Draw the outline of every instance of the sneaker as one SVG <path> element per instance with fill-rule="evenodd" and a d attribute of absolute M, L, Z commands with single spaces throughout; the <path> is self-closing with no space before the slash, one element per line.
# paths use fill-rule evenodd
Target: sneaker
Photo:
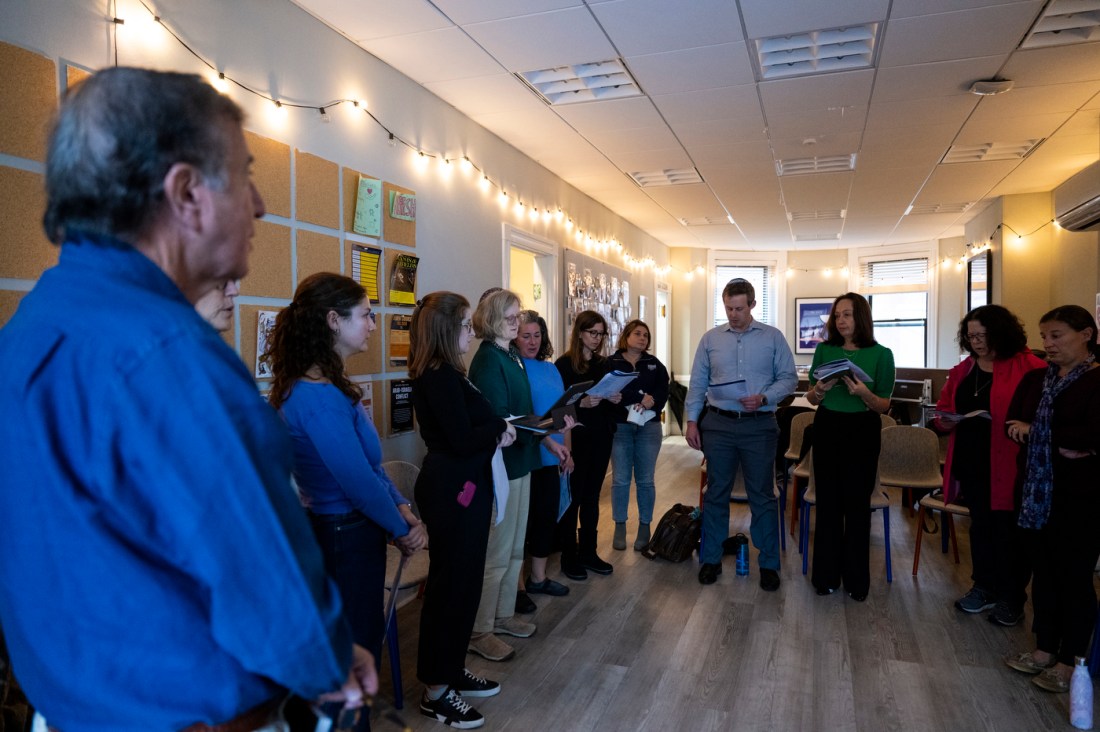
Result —
<path fill-rule="evenodd" d="M 1024 614 L 1023 607 L 1010 604 L 1002 601 L 997 603 L 996 605 L 987 617 L 988 621 L 992 623 L 1007 627 L 1011 627 L 1017 625 L 1022 619 Z"/>
<path fill-rule="evenodd" d="M 613 571 L 613 565 L 603 560 L 597 554 L 593 553 L 586 556 L 583 555 L 579 557 L 579 562 L 583 568 L 601 575 L 610 575 Z"/>
<path fill-rule="evenodd" d="M 476 698 L 492 697 L 500 693 L 501 686 L 498 682 L 489 680 L 475 675 L 464 667 L 462 677 L 459 682 L 451 687 L 455 691 L 460 693 L 463 697 Z"/>
<path fill-rule="evenodd" d="M 458 729 L 475 729 L 484 725 L 484 717 L 463 700 L 460 694 L 454 688 L 448 688 L 444 694 L 437 700 L 430 699 L 426 693 L 422 696 L 420 707 L 421 714 Z"/>
<path fill-rule="evenodd" d="M 494 633 L 508 635 L 521 638 L 528 638 L 534 635 L 537 629 L 535 624 L 526 622 L 513 616 L 509 618 L 503 619 L 498 618 L 495 622 Z"/>
<path fill-rule="evenodd" d="M 504 661 L 512 658 L 515 654 L 514 648 L 491 633 L 486 633 L 479 635 L 471 636 L 468 646 L 468 651 L 477 654 L 490 661 Z"/>
<path fill-rule="evenodd" d="M 1038 674 L 1053 667 L 1056 663 L 1056 659 L 1052 657 L 1049 662 L 1043 663 L 1036 661 L 1031 652 L 1023 652 L 1012 656 L 1004 657 L 1004 662 L 1011 668 L 1018 671 L 1029 674 Z"/>
<path fill-rule="evenodd" d="M 993 595 L 984 590 L 975 584 L 963 597 L 955 601 L 954 606 L 961 611 L 972 614 L 977 614 L 992 609 L 998 605 Z"/>
<path fill-rule="evenodd" d="M 528 577 L 525 583 L 528 594 L 543 594 L 553 596 L 564 596 L 570 593 L 569 587 L 547 578 L 540 582 L 534 582 L 532 578 Z"/>
<path fill-rule="evenodd" d="M 1058 671 L 1056 668 L 1052 667 L 1042 671 L 1032 679 L 1032 683 L 1043 690 L 1055 693 L 1065 693 L 1069 691 L 1069 686 L 1070 680 L 1069 675 Z"/>
<path fill-rule="evenodd" d="M 614 550 L 625 550 L 626 546 L 626 529 L 625 522 L 616 522 L 613 537 L 612 546 Z"/>
<path fill-rule="evenodd" d="M 517 591 L 515 606 L 515 612 L 522 614 L 530 614 L 537 611 L 537 606 L 531 599 L 525 591 Z"/>
<path fill-rule="evenodd" d="M 634 543 L 633 547 L 635 551 L 642 551 L 647 546 L 651 539 L 650 524 L 648 523 L 640 523 L 639 526 L 638 534 Z"/>

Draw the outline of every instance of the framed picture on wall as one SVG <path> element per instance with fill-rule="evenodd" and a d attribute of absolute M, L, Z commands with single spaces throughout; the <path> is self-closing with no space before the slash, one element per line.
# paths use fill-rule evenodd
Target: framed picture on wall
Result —
<path fill-rule="evenodd" d="M 826 325 L 834 298 L 796 298 L 795 302 L 796 308 L 797 337 L 795 354 L 812 354 L 818 344 L 826 339 Z"/>

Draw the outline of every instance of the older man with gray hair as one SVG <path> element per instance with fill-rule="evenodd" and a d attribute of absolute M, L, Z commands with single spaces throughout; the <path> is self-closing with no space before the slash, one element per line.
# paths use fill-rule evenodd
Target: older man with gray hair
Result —
<path fill-rule="evenodd" d="M 60 731 L 253 730 L 269 728 L 287 692 L 357 705 L 378 686 L 370 655 L 353 645 L 335 588 L 324 576 L 319 550 L 289 484 L 291 449 L 284 425 L 260 397 L 244 364 L 192 307 L 206 292 L 246 275 L 254 219 L 264 215 L 263 203 L 252 182 L 240 108 L 195 76 L 117 67 L 97 73 L 67 93 L 52 132 L 46 166 L 46 233 L 61 249 L 59 264 L 44 274 L 0 335 L 0 616 L 14 668 L 31 702 Z"/>

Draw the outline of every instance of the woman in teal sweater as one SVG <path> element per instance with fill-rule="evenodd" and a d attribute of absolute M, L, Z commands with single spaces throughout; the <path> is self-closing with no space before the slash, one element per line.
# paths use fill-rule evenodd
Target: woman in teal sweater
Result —
<path fill-rule="evenodd" d="M 828 336 L 815 350 L 810 375 L 811 390 L 806 395 L 811 404 L 818 406 L 814 422 L 813 466 L 817 497 L 812 580 L 819 596 L 833 593 L 842 583 L 852 600 L 865 601 L 869 588 L 870 499 L 876 482 L 881 426 L 880 414 L 888 410 L 895 379 L 894 359 L 891 351 L 874 340 L 872 315 L 867 300 L 858 294 L 850 292 L 835 299 L 826 327 Z M 814 370 L 822 364 L 846 357 L 873 379 L 866 383 L 848 374 L 820 381 L 813 377 Z"/>
<path fill-rule="evenodd" d="M 512 445 L 502 449 L 508 480 L 508 494 L 502 517 L 492 528 L 489 537 L 480 605 L 468 649 L 490 660 L 499 661 L 513 656 L 514 651 L 510 645 L 497 638 L 495 633 L 527 638 L 535 633 L 536 625 L 515 617 L 516 598 L 522 564 L 530 497 L 530 473 L 541 465 L 538 435 L 521 429 Z M 498 290 L 483 296 L 473 316 L 474 331 L 482 342 L 471 363 L 469 379 L 485 396 L 497 417 L 530 415 L 533 411 L 529 381 L 522 359 L 512 342 L 517 336 L 520 324 L 520 300 L 516 294 L 507 290 Z M 564 446 L 548 438 L 541 438 L 543 445 L 563 461 L 568 454 Z"/>

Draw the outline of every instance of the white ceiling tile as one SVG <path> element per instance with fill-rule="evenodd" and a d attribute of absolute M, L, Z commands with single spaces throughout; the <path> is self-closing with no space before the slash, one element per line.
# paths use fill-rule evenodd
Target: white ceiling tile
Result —
<path fill-rule="evenodd" d="M 973 81 L 993 77 L 1003 62 L 1003 57 L 997 56 L 901 66 L 880 69 L 877 75 L 871 106 L 884 101 L 909 100 L 947 96 L 955 94 L 968 95 L 968 90 Z"/>
<path fill-rule="evenodd" d="M 812 144 L 805 142 L 812 136 L 777 139 L 772 139 L 772 147 L 775 157 L 780 160 L 788 160 L 792 158 L 821 157 L 826 157 L 848 155 L 858 152 L 860 141 L 860 133 L 819 135 L 811 137 L 816 141 Z M 857 168 L 859 163 L 857 158 Z"/>
<path fill-rule="evenodd" d="M 736 86 L 753 82 L 752 70 L 744 42 L 734 42 L 672 52 L 628 57 L 624 60 L 645 93 L 652 95 Z"/>
<path fill-rule="evenodd" d="M 583 135 L 587 140 L 613 158 L 637 152 L 666 151 L 680 159 L 687 160 L 686 155 L 679 143 L 668 128 L 664 126 L 590 132 Z M 663 168 L 674 167 L 666 163 Z"/>
<path fill-rule="evenodd" d="M 847 208 L 849 193 L 854 176 L 853 172 L 786 176 L 780 180 L 787 211 L 834 210 Z"/>
<path fill-rule="evenodd" d="M 822 2 L 818 0 L 743 0 L 739 2 L 749 38 L 758 38 L 787 35 L 808 31 L 833 28 L 886 20 L 889 5 L 888 0 L 845 0 L 841 2 Z"/>
<path fill-rule="evenodd" d="M 514 110 L 545 114 L 545 104 L 527 89 L 525 85 L 510 74 L 495 74 L 497 75 L 430 83 L 424 85 L 427 89 L 451 104 L 469 116 L 475 118 L 485 115 Z"/>
<path fill-rule="evenodd" d="M 894 128 L 911 126 L 916 119 L 935 119 L 938 125 L 950 126 L 956 129 L 965 121 L 979 103 L 980 97 L 968 94 L 957 94 L 933 98 L 905 99 L 873 102 L 867 114 L 867 131 L 888 131 Z"/>
<path fill-rule="evenodd" d="M 965 124 L 953 144 L 960 145 L 974 145 L 992 142 L 1020 142 L 1033 139 L 1042 139 L 1051 135 L 1070 115 L 1064 112 L 1036 115 L 1009 117 L 993 114 L 980 114 L 980 110 Z"/>
<path fill-rule="evenodd" d="M 865 125 L 867 109 L 856 107 L 850 108 L 846 107 L 829 110 L 819 109 L 792 114 L 777 113 L 768 115 L 768 131 L 772 138 L 777 139 L 797 137 L 802 138 L 810 137 L 823 138 L 830 135 L 845 133 L 860 133 Z"/>
<path fill-rule="evenodd" d="M 880 64 L 883 68 L 955 59 L 1008 54 L 1015 48 L 1035 19 L 1035 9 L 1031 3 L 1016 4 L 966 10 L 932 16 L 923 16 L 893 20 L 888 24 L 880 57 Z"/>
<path fill-rule="evenodd" d="M 1085 43 L 1066 46 L 1024 50 L 1018 52 L 1008 61 L 1003 71 L 1004 78 L 1012 79 L 1020 86 L 1069 83 L 1080 81 L 1094 81 L 1100 79 L 1100 43 Z"/>
<path fill-rule="evenodd" d="M 930 203 L 978 200 L 986 196 L 989 191 L 1017 165 L 1019 161 L 994 161 L 992 162 L 964 163 L 937 166 L 917 198 L 917 203 Z"/>
<path fill-rule="evenodd" d="M 467 25 L 463 28 L 509 71 L 522 72 L 569 65 L 603 61 L 616 58 L 616 51 L 586 8 L 571 8 L 562 10 Z"/>
<path fill-rule="evenodd" d="M 977 8 L 1015 4 L 1023 4 L 1030 5 L 1036 15 L 1047 0 L 1028 0 L 1024 4 L 1017 0 L 894 0 L 891 10 L 891 18 L 895 19 L 952 12 L 964 9 Z"/>
<path fill-rule="evenodd" d="M 393 36 L 362 41 L 361 45 L 373 54 L 422 85 L 434 82 L 491 75 L 502 72 L 501 66 L 458 28 L 451 27 L 400 36 Z"/>
<path fill-rule="evenodd" d="M 461 25 L 508 18 L 582 6 L 582 0 L 432 0 L 437 7 L 456 24 Z"/>
<path fill-rule="evenodd" d="M 749 116 L 759 119 L 762 128 L 763 122 L 755 84 L 744 85 L 687 92 L 679 92 L 651 95 L 654 103 L 668 122 L 674 125 L 721 119 Z"/>
<path fill-rule="evenodd" d="M 293 0 L 294 3 L 351 39 L 358 41 L 389 36 L 404 35 L 448 27 L 454 25 L 426 0 L 405 0 L 399 4 L 386 0 L 359 0 L 353 3 L 345 0 Z"/>
<path fill-rule="evenodd" d="M 989 193 L 994 196 L 1048 191 L 1052 190 L 1085 167 L 1100 158 L 1097 132 L 1091 134 L 1071 135 L 1059 134 L 1046 142 L 1026 159 Z"/>
<path fill-rule="evenodd" d="M 610 159 L 622 170 L 626 173 L 681 169 L 694 167 L 692 161 L 680 147 L 650 150 L 632 150 L 626 149 L 616 152 L 605 151 Z"/>
<path fill-rule="evenodd" d="M 648 127 L 664 123 L 651 100 L 645 97 L 634 97 L 597 102 L 563 105 L 554 109 L 566 122 L 582 132 L 604 131 Z"/>
<path fill-rule="evenodd" d="M 614 38 L 617 47 L 624 56 L 631 56 L 664 52 L 687 48 L 718 44 L 743 38 L 736 5 L 728 0 L 695 0 L 678 4 L 675 12 L 669 13 L 669 0 L 616 0 L 592 6 L 592 11 L 609 35 Z"/>
<path fill-rule="evenodd" d="M 690 151 L 702 147 L 721 145 L 743 142 L 757 143 L 766 141 L 766 131 L 761 117 L 757 115 L 743 118 L 706 120 L 695 123 L 682 123 L 676 127 L 676 133 L 681 143 Z"/>
<path fill-rule="evenodd" d="M 774 114 L 795 114 L 809 110 L 840 110 L 844 108 L 862 109 L 868 107 L 875 78 L 874 69 L 861 70 L 764 82 L 759 85 L 765 114 L 769 119 Z"/>

